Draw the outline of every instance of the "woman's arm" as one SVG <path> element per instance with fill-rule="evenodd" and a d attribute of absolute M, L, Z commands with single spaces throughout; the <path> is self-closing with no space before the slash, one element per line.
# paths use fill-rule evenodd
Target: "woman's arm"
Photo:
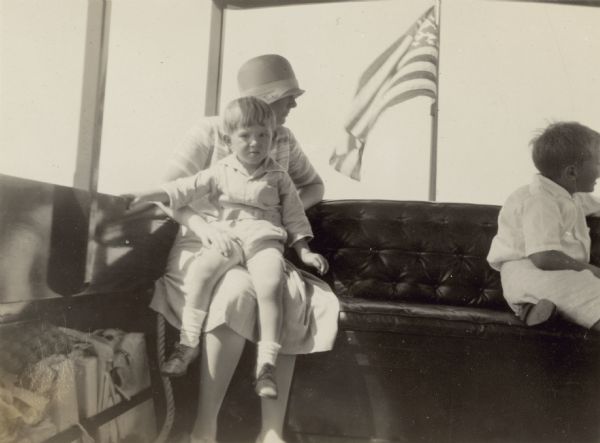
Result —
<path fill-rule="evenodd" d="M 600 278 L 600 268 L 588 263 L 577 260 L 560 251 L 554 250 L 544 251 L 529 255 L 529 258 L 538 269 L 551 271 L 554 270 L 573 270 L 577 271 L 590 270 L 596 277 Z"/>
<path fill-rule="evenodd" d="M 184 135 L 173 155 L 167 164 L 166 171 L 161 180 L 167 182 L 176 179 L 193 175 L 209 166 L 214 148 L 215 133 L 218 125 L 218 118 L 214 117 L 207 117 L 202 119 Z"/>
<path fill-rule="evenodd" d="M 306 155 L 302 150 L 293 133 L 286 128 L 285 129 L 289 143 L 289 163 L 288 172 L 298 191 L 305 210 L 320 202 L 323 198 L 324 194 L 324 185 L 322 180 Z"/>
<path fill-rule="evenodd" d="M 298 193 L 305 209 L 307 209 L 313 206 L 322 201 L 324 194 L 324 185 L 319 177 L 317 176 L 318 180 L 313 183 L 304 186 L 298 189 Z"/>

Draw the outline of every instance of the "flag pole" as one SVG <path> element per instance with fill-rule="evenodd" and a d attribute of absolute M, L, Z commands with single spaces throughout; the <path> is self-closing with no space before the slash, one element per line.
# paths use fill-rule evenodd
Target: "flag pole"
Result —
<path fill-rule="evenodd" d="M 435 18 L 437 27 L 438 43 L 437 73 L 435 77 L 436 91 L 436 95 L 434 101 L 431 106 L 432 125 L 431 136 L 430 165 L 429 187 L 428 198 L 431 202 L 436 200 L 437 172 L 437 152 L 438 130 L 439 96 L 439 75 L 441 40 L 441 25 L 440 21 L 441 15 L 441 0 L 435 0 Z"/>

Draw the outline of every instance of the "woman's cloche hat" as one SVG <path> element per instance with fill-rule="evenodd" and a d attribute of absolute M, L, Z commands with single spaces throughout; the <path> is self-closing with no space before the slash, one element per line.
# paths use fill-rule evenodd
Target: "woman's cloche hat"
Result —
<path fill-rule="evenodd" d="M 270 104 L 282 98 L 290 96 L 297 97 L 306 92 L 299 88 L 298 82 L 290 63 L 286 58 L 276 54 L 265 54 L 253 58 L 245 62 L 240 68 L 238 72 L 238 85 L 241 96 L 251 96 L 259 98 Z"/>

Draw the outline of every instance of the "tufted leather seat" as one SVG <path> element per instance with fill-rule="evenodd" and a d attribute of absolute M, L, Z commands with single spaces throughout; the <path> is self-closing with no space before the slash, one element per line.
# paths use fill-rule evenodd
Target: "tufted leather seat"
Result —
<path fill-rule="evenodd" d="M 288 413 L 288 431 L 298 436 L 295 441 L 362 441 L 456 443 L 506 442 L 600 442 L 597 420 L 600 406 L 596 396 L 600 375 L 599 335 L 560 320 L 531 329 L 514 315 L 503 298 L 499 273 L 489 267 L 486 257 L 497 228 L 498 206 L 469 204 L 362 200 L 325 201 L 308 212 L 316 236 L 310 245 L 329 259 L 331 269 L 325 277 L 338 295 L 341 305 L 338 338 L 333 351 L 298 358 Z M 600 260 L 600 220 L 590 218 L 593 263 Z M 303 439 L 305 435 L 321 437 L 313 440 Z"/>
<path fill-rule="evenodd" d="M 503 298 L 499 273 L 488 265 L 486 258 L 493 237 L 497 231 L 498 206 L 473 204 L 363 200 L 325 201 L 310 210 L 309 215 L 315 235 L 311 246 L 326 256 L 330 263 L 330 270 L 326 278 L 340 299 L 342 307 L 340 320 L 342 329 L 399 332 L 438 335 L 493 337 L 499 334 L 569 336 L 575 338 L 597 338 L 586 330 L 564 322 L 537 328 L 528 328 L 514 315 Z M 599 240 L 600 226 L 597 219 L 590 219 L 593 238 Z M 600 258 L 600 240 L 593 243 L 592 260 Z"/>

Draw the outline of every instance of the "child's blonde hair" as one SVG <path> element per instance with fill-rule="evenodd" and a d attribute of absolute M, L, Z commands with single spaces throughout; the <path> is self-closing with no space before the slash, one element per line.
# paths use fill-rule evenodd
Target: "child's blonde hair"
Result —
<path fill-rule="evenodd" d="M 268 104 L 262 100 L 254 97 L 243 97 L 231 101 L 226 107 L 222 115 L 224 131 L 228 134 L 232 133 L 240 127 L 247 127 L 257 125 L 266 127 L 272 130 L 276 128 L 276 119 L 272 110 Z"/>
<path fill-rule="evenodd" d="M 600 134 L 588 127 L 577 122 L 557 122 L 551 124 L 531 141 L 533 162 L 541 174 L 551 178 L 558 177 L 565 167 L 578 164 L 592 157 L 593 149 L 600 149 Z"/>

